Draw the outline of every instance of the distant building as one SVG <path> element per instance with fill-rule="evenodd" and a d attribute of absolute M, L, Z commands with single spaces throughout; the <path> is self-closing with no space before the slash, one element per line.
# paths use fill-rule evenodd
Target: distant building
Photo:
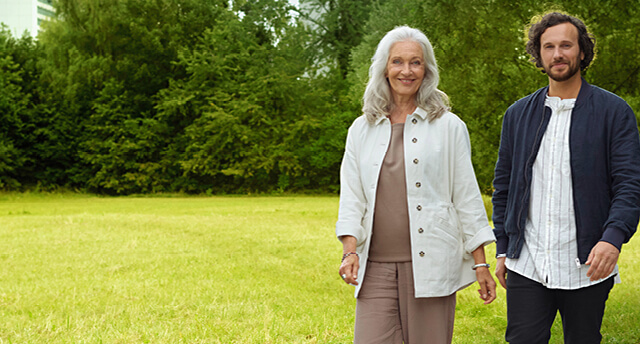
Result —
<path fill-rule="evenodd" d="M 53 8 L 51 0 L 0 0 L 0 21 L 9 27 L 10 31 L 14 37 L 19 38 L 26 32 L 33 37 L 37 36 L 42 22 L 51 18 L 55 15 L 55 9 Z"/>

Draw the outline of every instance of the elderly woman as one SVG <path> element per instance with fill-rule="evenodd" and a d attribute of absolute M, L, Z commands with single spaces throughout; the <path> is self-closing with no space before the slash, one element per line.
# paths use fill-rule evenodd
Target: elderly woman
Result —
<path fill-rule="evenodd" d="M 470 143 L 465 124 L 455 115 L 448 111 L 448 97 L 438 89 L 439 75 L 433 49 L 427 37 L 417 29 L 399 27 L 386 34 L 377 47 L 369 72 L 370 78 L 364 96 L 363 116 L 356 119 L 349 130 L 341 170 L 341 186 L 339 216 L 336 226 L 336 234 L 342 243 L 344 252 L 339 272 L 345 282 L 356 286 L 355 295 L 357 299 L 354 343 L 451 343 L 457 292 L 478 280 L 480 297 L 486 305 L 496 299 L 495 284 L 485 260 L 484 246 L 496 240 L 488 222 L 470 158 Z"/>

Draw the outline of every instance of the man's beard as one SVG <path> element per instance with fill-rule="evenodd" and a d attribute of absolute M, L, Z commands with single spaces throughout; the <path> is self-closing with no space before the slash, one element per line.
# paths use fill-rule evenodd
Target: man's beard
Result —
<path fill-rule="evenodd" d="M 568 80 L 574 76 L 574 75 L 580 71 L 580 66 L 578 62 L 576 60 L 576 63 L 572 64 L 568 63 L 566 60 L 562 60 L 558 61 L 554 61 L 554 64 L 565 62 L 569 64 L 568 65 L 570 69 L 564 74 L 559 75 L 556 73 L 557 74 L 552 74 L 551 72 L 553 67 L 552 66 L 549 68 L 545 68 L 545 72 L 549 77 L 555 81 L 560 82 L 562 82 Z"/>

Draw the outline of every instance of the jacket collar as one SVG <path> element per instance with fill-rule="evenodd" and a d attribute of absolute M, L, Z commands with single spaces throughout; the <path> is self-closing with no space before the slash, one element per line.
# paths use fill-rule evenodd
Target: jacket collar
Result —
<path fill-rule="evenodd" d="M 428 114 L 425 110 L 419 107 L 417 107 L 413 114 L 417 117 L 418 117 L 423 120 L 427 120 Z"/>
<path fill-rule="evenodd" d="M 388 117 L 386 116 L 376 116 L 375 123 L 375 125 L 379 125 L 381 123 L 386 120 L 388 120 Z"/>
<path fill-rule="evenodd" d="M 582 105 L 590 96 L 592 92 L 592 87 L 583 77 L 582 79 L 582 83 L 581 88 L 577 97 L 575 106 L 576 108 Z"/>
<path fill-rule="evenodd" d="M 416 107 L 416 110 L 411 114 L 419 118 L 422 120 L 426 120 L 428 115 L 426 111 L 420 107 Z M 382 121 L 387 120 L 388 120 L 388 116 L 378 116 L 375 121 L 375 125 L 379 125 Z"/>
<path fill-rule="evenodd" d="M 581 80 L 582 80 L 581 88 L 577 97 L 576 100 L 575 108 L 581 106 L 592 93 L 592 87 L 582 76 Z M 533 97 L 538 101 L 544 103 L 545 100 L 548 93 L 549 85 L 540 89 L 536 92 L 537 94 Z"/>

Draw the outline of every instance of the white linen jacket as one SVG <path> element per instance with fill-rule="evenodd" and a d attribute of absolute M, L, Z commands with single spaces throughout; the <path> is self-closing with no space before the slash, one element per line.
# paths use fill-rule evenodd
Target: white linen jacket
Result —
<path fill-rule="evenodd" d="M 489 223 L 471 162 L 469 136 L 464 122 L 452 113 L 448 112 L 429 123 L 425 109 L 417 108 L 415 112 L 407 116 L 404 131 L 404 151 L 413 271 L 416 297 L 436 297 L 447 296 L 473 283 L 476 279 L 471 251 L 496 240 Z M 339 213 L 336 228 L 336 236 L 354 236 L 357 240 L 357 251 L 360 261 L 358 276 L 359 284 L 354 292 L 357 297 L 364 280 L 372 234 L 373 216 L 380 170 L 390 142 L 391 124 L 389 118 L 380 118 L 372 125 L 364 115 L 356 119 L 349 129 L 341 170 L 341 184 Z"/>

